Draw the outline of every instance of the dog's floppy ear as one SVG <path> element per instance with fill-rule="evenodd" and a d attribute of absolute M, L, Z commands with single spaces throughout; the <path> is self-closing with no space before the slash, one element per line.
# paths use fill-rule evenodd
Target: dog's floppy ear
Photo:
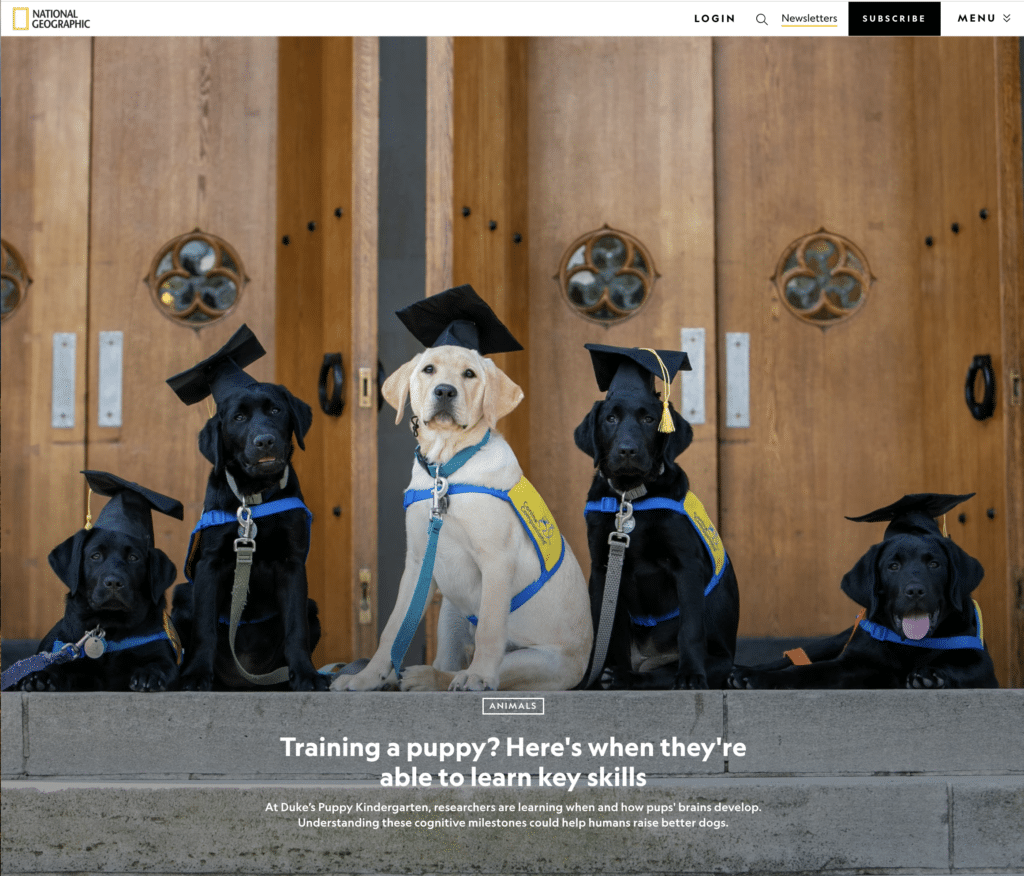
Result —
<path fill-rule="evenodd" d="M 520 387 L 489 359 L 484 358 L 483 363 L 487 374 L 483 400 L 483 416 L 489 427 L 493 428 L 498 421 L 513 411 L 524 398 L 524 393 Z"/>
<path fill-rule="evenodd" d="M 675 429 L 672 433 L 667 433 L 663 446 L 663 460 L 666 465 L 670 464 L 691 445 L 693 436 L 693 430 L 689 423 L 676 411 L 670 407 L 670 413 Z"/>
<path fill-rule="evenodd" d="M 595 402 L 590 411 L 574 431 L 574 442 L 578 448 L 593 458 L 596 464 L 598 460 L 599 453 L 597 439 L 597 419 L 599 410 L 603 402 L 600 400 Z"/>
<path fill-rule="evenodd" d="M 219 412 L 209 419 L 199 434 L 198 439 L 198 445 L 201 453 L 213 466 L 215 475 L 222 475 L 225 456 L 222 445 L 220 426 L 220 417 Z"/>
<path fill-rule="evenodd" d="M 168 587 L 172 585 L 176 577 L 176 567 L 167 555 L 161 550 L 157 548 L 150 548 L 148 561 L 151 593 L 154 604 L 159 604 L 160 599 Z"/>
<path fill-rule="evenodd" d="M 404 413 L 404 409 L 409 392 L 409 386 L 412 375 L 420 356 L 417 356 L 400 367 L 387 378 L 381 388 L 381 392 L 385 400 L 396 409 L 397 413 L 395 424 L 401 423 Z"/>
<path fill-rule="evenodd" d="M 877 600 L 876 592 L 877 574 L 877 559 L 882 547 L 882 542 L 873 546 L 862 556 L 851 570 L 845 574 L 841 582 L 841 590 L 855 602 L 868 610 L 868 616 L 871 617 L 875 612 Z"/>
<path fill-rule="evenodd" d="M 72 596 L 76 594 L 81 574 L 83 549 L 83 544 L 89 532 L 83 528 L 54 548 L 48 556 L 48 561 L 51 568 L 58 577 L 68 588 Z"/>
<path fill-rule="evenodd" d="M 312 408 L 306 403 L 298 398 L 282 385 L 276 386 L 284 395 L 291 417 L 292 430 L 300 449 L 304 450 L 304 438 L 311 426 L 313 421 Z"/>
<path fill-rule="evenodd" d="M 947 556 L 950 570 L 948 584 L 950 600 L 957 611 L 963 611 L 967 605 L 971 593 L 980 583 L 984 575 L 984 570 L 981 563 L 948 538 L 940 538 L 940 543 Z"/>

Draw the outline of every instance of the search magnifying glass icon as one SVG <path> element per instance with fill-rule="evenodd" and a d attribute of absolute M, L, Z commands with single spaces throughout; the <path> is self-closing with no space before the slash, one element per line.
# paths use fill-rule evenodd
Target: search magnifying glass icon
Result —
<path fill-rule="evenodd" d="M 765 14 L 761 13 L 756 15 L 756 22 L 763 25 L 767 26 L 768 22 Z"/>

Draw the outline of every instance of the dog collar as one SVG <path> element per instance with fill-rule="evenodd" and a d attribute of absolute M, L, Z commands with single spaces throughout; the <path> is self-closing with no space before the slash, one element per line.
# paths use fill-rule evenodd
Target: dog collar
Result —
<path fill-rule="evenodd" d="M 245 505 L 261 505 L 265 500 L 264 493 L 271 494 L 278 490 L 283 490 L 287 484 L 288 480 L 290 467 L 286 464 L 281 478 L 277 485 L 272 487 L 265 491 L 255 493 L 246 495 L 242 493 L 238 487 L 237 483 L 231 474 L 225 470 L 225 477 L 230 488 L 237 499 Z"/>
<path fill-rule="evenodd" d="M 878 641 L 915 647 L 937 650 L 959 650 L 963 649 L 984 650 L 985 646 L 981 637 L 982 623 L 980 608 L 977 602 L 973 600 L 975 612 L 975 621 L 979 635 L 965 635 L 949 637 L 925 637 L 919 640 L 907 639 L 894 632 L 889 628 L 865 619 L 860 621 L 860 627 L 872 638 Z"/>
<path fill-rule="evenodd" d="M 474 456 L 476 452 L 483 448 L 489 440 L 491 434 L 489 428 L 481 441 L 477 444 L 462 450 L 445 463 L 438 465 L 430 463 L 422 454 L 418 444 L 415 451 L 415 457 L 420 466 L 433 478 L 448 478 L 453 474 Z"/>

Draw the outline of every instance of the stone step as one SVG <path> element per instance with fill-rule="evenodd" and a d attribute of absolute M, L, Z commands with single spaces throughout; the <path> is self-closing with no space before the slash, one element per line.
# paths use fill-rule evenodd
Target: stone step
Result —
<path fill-rule="evenodd" d="M 630 873 L 1024 873 L 1024 760 L 1020 746 L 1024 691 L 872 692 L 563 692 L 505 698 L 512 714 L 483 714 L 495 704 L 494 694 L 3 694 L 3 873 Z"/>

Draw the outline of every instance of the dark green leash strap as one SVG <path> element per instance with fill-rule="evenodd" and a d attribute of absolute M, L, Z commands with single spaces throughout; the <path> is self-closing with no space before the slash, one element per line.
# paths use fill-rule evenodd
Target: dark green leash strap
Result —
<path fill-rule="evenodd" d="M 237 514 L 240 529 L 239 538 L 235 539 L 236 564 L 232 595 L 229 631 L 229 642 L 231 653 L 237 668 L 243 677 L 251 683 L 259 685 L 272 685 L 289 681 L 289 671 L 287 667 L 281 667 L 269 673 L 254 675 L 242 666 L 235 651 L 235 639 L 238 627 L 247 599 L 253 558 L 256 548 L 255 542 L 256 528 L 251 511 L 243 498 L 243 503 Z"/>

